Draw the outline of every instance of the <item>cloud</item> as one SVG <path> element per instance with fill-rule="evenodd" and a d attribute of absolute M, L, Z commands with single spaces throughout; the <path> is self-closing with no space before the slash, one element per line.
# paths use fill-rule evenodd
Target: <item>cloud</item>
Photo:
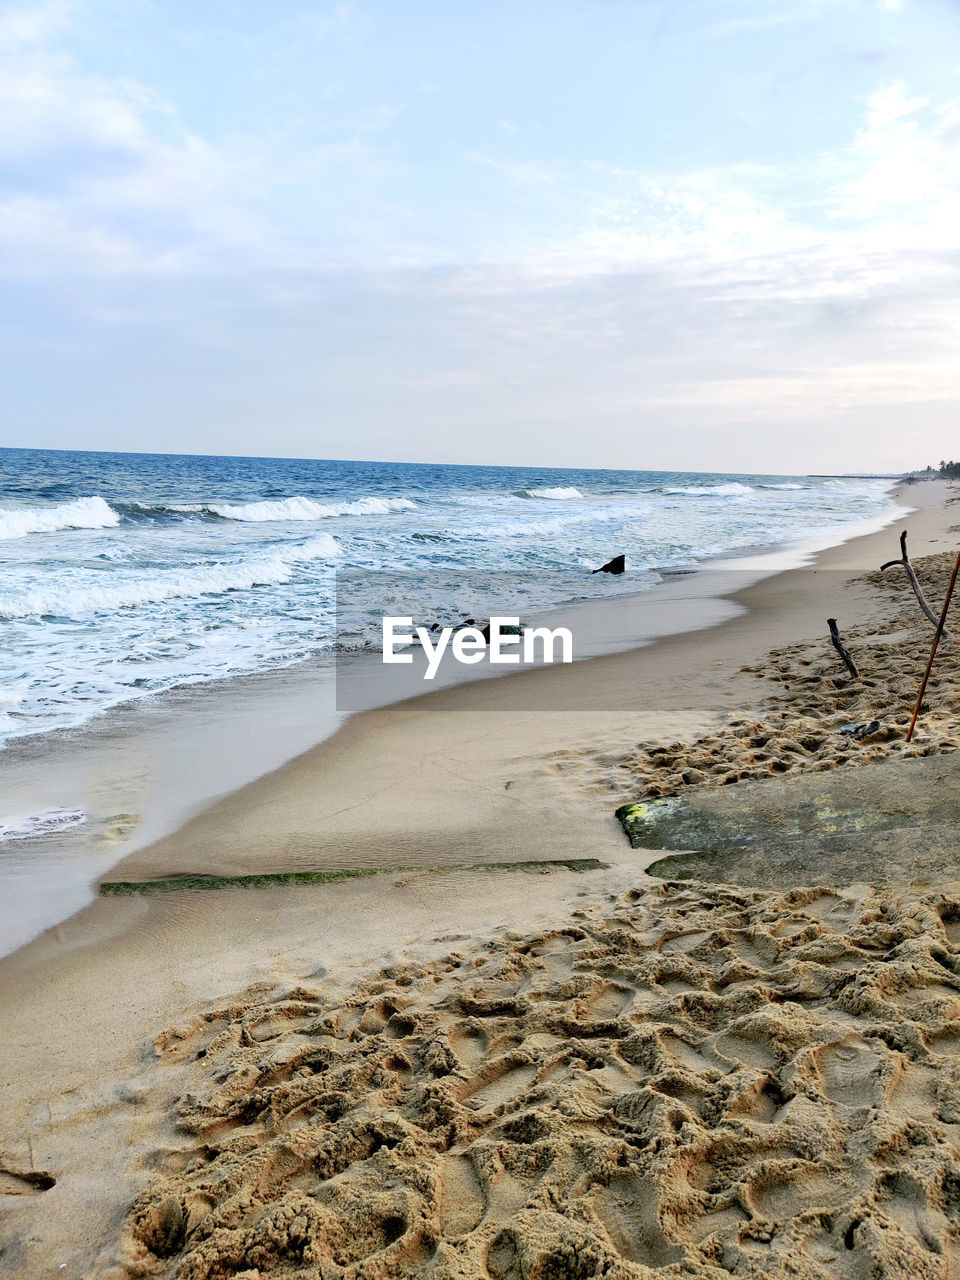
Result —
<path fill-rule="evenodd" d="M 886 233 L 889 238 L 928 244 L 932 241 L 946 245 L 956 243 L 956 230 L 960 223 L 960 152 L 956 126 L 960 113 L 960 104 L 955 101 L 933 106 L 927 98 L 912 95 L 903 81 L 891 81 L 867 99 L 864 122 L 851 145 L 837 157 L 850 176 L 840 179 L 827 196 L 833 218 L 850 219 Z"/>
<path fill-rule="evenodd" d="M 241 269 L 246 262 L 295 262 L 312 253 L 317 267 L 333 265 L 306 236 L 295 235 L 296 213 L 285 224 L 281 210 L 299 209 L 306 195 L 306 220 L 319 183 L 334 170 L 375 173 L 378 159 L 371 139 L 389 131 L 401 109 L 383 104 L 332 122 L 326 136 L 303 142 L 266 129 L 258 133 L 236 131 L 214 140 L 188 124 L 176 104 L 137 79 L 93 74 L 67 48 L 74 6 L 59 3 L 9 12 L 0 19 L 0 244 L 11 253 L 15 276 L 44 276 L 70 268 L 80 274 L 197 272 Z M 337 5 L 323 29 L 333 32 L 350 23 L 351 5 Z"/>
<path fill-rule="evenodd" d="M 837 257 L 869 249 L 882 256 L 894 250 L 955 247 L 960 219 L 960 100 L 938 102 L 913 92 L 902 79 L 885 81 L 863 100 L 860 123 L 849 141 L 828 151 L 813 152 L 776 163 L 732 163 L 682 171 L 655 171 L 594 163 L 553 165 L 518 161 L 489 153 L 468 157 L 497 173 L 507 188 L 522 189 L 538 220 L 536 243 L 518 244 L 514 255 L 531 269 L 558 276 L 624 269 L 637 264 L 692 258 L 732 262 L 760 254 L 808 252 L 813 273 L 822 249 Z"/>
<path fill-rule="evenodd" d="M 174 107 L 146 86 L 130 79 L 115 81 L 85 72 L 54 40 L 69 29 L 70 8 L 62 4 L 7 14 L 0 28 L 0 168 L 3 178 L 0 200 L 0 243 L 31 256 L 18 260 L 18 272 L 62 270 L 68 260 L 80 271 L 159 269 L 183 257 L 193 231 L 204 222 L 211 198 L 224 185 L 225 167 L 216 150 L 182 124 Z M 160 235 L 145 231 L 160 220 Z M 230 235 L 230 218 L 225 218 L 225 233 Z"/>
<path fill-rule="evenodd" d="M 292 423 L 287 452 L 303 451 L 316 416 L 387 457 L 395 421 L 403 427 L 404 452 L 427 457 L 438 422 L 455 422 L 514 458 L 528 424 L 567 423 L 630 466 L 656 463 L 624 451 L 641 422 L 703 434 L 820 418 L 870 430 L 871 415 L 908 402 L 928 413 L 955 400 L 953 354 L 959 341 L 960 105 L 887 79 L 862 101 L 859 122 L 840 146 L 761 163 L 655 166 L 603 163 L 534 149 L 530 129 L 491 116 L 492 138 L 422 194 L 392 133 L 404 120 L 403 106 L 326 104 L 323 128 L 285 133 L 275 122 L 254 131 L 213 134 L 140 79 L 93 74 L 70 49 L 71 5 L 49 4 L 0 17 L 0 247 L 7 251 L 2 273 L 23 310 L 10 361 L 39 361 L 31 379 L 18 382 L 24 422 L 40 418 L 50 375 L 40 355 L 55 339 L 68 419 L 96 432 L 98 417 L 152 424 L 155 446 L 195 448 L 195 404 L 220 406 L 205 419 L 226 434 L 199 446 L 230 450 L 234 432 L 266 419 Z M 773 438 L 760 461 L 755 430 L 744 448 L 718 444 L 715 465 L 776 468 L 788 445 Z M 312 32 L 322 42 L 357 33 L 355 12 L 345 8 Z M 549 440 L 533 432 L 529 462 L 545 457 Z M 483 195 L 477 212 L 476 191 L 458 192 L 475 175 Z M 183 420 L 182 440 L 163 426 Z M 430 221 L 437 192 L 446 202 Z"/>
<path fill-rule="evenodd" d="M 352 263 L 425 265 L 479 257 L 523 263 L 532 274 L 567 276 L 693 256 L 714 260 L 794 250 L 867 234 L 878 249 L 902 242 L 949 244 L 958 218 L 958 104 L 930 102 L 899 80 L 882 85 L 864 102 L 861 127 L 845 147 L 777 163 L 736 163 L 670 171 L 510 154 L 514 136 L 498 127 L 500 146 L 466 151 L 465 164 L 488 171 L 494 185 L 484 193 L 482 232 L 471 245 L 458 228 L 474 215 L 453 200 L 442 207 L 443 221 L 408 193 L 414 178 L 389 138 L 404 108 L 383 104 L 345 113 L 332 104 L 325 124 L 306 135 L 295 128 L 208 136 L 182 117 L 176 104 L 135 78 L 112 78 L 88 72 L 62 42 L 70 30 L 71 5 L 55 3 L 8 12 L 0 23 L 0 164 L 6 181 L 0 198 L 0 243 L 22 250 L 16 272 L 60 270 L 74 258 L 77 271 L 211 272 L 273 266 L 322 271 Z M 339 5 L 322 17 L 314 38 L 326 42 L 360 21 L 354 6 Z M 779 21 L 794 12 L 788 8 L 758 17 Z M 814 10 L 848 0 L 819 0 Z M 40 252 L 43 235 L 50 236 L 49 253 Z"/>
<path fill-rule="evenodd" d="M 52 2 L 38 5 L 10 7 L 0 15 L 0 49 L 17 49 L 44 44 L 54 36 L 60 34 L 69 26 L 74 6 L 67 0 L 50 0 Z"/>
<path fill-rule="evenodd" d="M 805 0 L 804 4 L 793 4 L 778 9 L 769 5 L 761 12 L 738 12 L 735 16 L 710 24 L 703 29 L 703 34 L 709 38 L 724 38 L 741 35 L 748 32 L 761 32 L 781 27 L 817 22 L 829 15 L 831 10 L 866 11 L 873 9 L 893 13 L 900 12 L 904 6 L 904 0 Z M 737 10 L 742 9 L 743 5 L 737 5 Z"/>

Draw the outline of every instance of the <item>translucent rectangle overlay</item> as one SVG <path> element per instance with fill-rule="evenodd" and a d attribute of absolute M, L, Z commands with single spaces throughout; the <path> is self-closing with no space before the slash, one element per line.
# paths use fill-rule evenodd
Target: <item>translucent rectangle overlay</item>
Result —
<path fill-rule="evenodd" d="M 509 711 L 597 709 L 607 701 L 597 697 L 594 682 L 543 675 L 546 669 L 625 652 L 731 621 L 747 609 L 739 596 L 766 574 L 756 570 L 719 567 L 627 572 L 618 576 L 585 571 L 574 584 L 569 573 L 500 573 L 457 569 L 414 572 L 337 573 L 336 699 L 338 712 L 355 712 L 482 680 L 513 677 L 502 690 L 491 690 L 489 708 Z M 825 654 L 832 654 L 826 618 L 843 614 L 843 593 L 851 591 L 849 572 L 816 571 L 816 591 L 823 601 Z M 459 703 L 453 695 L 433 700 L 437 710 L 455 708 Z M 491 618 L 500 621 L 489 644 Z M 792 575 L 813 574 L 813 569 L 792 569 Z"/>

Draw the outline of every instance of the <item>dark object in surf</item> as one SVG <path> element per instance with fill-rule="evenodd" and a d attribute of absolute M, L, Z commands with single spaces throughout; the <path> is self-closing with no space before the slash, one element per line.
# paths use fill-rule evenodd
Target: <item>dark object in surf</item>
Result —
<path fill-rule="evenodd" d="M 870 736 L 878 731 L 880 727 L 880 722 L 876 719 L 871 721 L 865 722 L 852 723 L 841 726 L 840 733 L 855 740 L 859 740 Z"/>
<path fill-rule="evenodd" d="M 603 572 L 615 575 L 620 575 L 624 573 L 625 569 L 625 555 L 622 554 L 615 557 L 599 568 L 592 571 L 594 573 Z"/>
<path fill-rule="evenodd" d="M 514 635 L 521 636 L 525 633 L 523 625 L 515 625 L 509 624 L 500 627 L 499 631 L 501 635 Z M 490 624 L 488 621 L 481 629 L 481 633 L 486 643 L 490 644 Z"/>
<path fill-rule="evenodd" d="M 852 679 L 859 679 L 859 672 L 853 658 L 842 643 L 835 618 L 827 618 L 832 644 L 842 659 Z"/>
<path fill-rule="evenodd" d="M 453 624 L 456 630 L 460 630 L 469 627 L 473 627 L 477 625 L 475 619 L 471 617 L 466 617 L 462 621 Z M 432 633 L 443 631 L 445 624 L 435 620 L 429 627 L 429 631 Z"/>

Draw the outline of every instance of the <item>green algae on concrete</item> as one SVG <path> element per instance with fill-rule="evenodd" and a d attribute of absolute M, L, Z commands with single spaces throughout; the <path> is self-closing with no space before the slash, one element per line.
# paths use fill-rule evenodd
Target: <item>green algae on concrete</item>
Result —
<path fill-rule="evenodd" d="M 100 896 L 123 896 L 172 892 L 213 890 L 233 887 L 250 888 L 264 888 L 287 885 L 325 884 L 355 878 L 369 878 L 377 875 L 405 873 L 440 874 L 452 871 L 492 871 L 496 870 L 523 871 L 565 869 L 577 872 L 606 869 L 608 865 L 595 858 L 513 861 L 479 863 L 466 866 L 398 866 L 386 868 L 351 869 L 326 872 L 315 871 L 305 872 L 271 873 L 245 876 L 198 875 L 165 877 L 147 881 L 103 881 L 99 887 Z"/>

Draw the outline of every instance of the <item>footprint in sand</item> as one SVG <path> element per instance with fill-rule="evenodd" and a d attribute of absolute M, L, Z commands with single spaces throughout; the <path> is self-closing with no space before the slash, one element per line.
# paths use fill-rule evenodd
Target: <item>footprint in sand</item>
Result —
<path fill-rule="evenodd" d="M 882 1061 L 880 1054 L 860 1039 L 850 1038 L 816 1051 L 813 1055 L 825 1095 L 835 1104 L 855 1108 L 880 1105 L 883 1091 L 880 1080 Z"/>
<path fill-rule="evenodd" d="M 256 1014 L 249 1018 L 245 1018 L 243 1024 L 245 1037 L 254 1042 L 264 1042 L 279 1036 L 304 1030 L 320 1015 L 322 1006 L 318 1003 L 314 1004 L 306 1004 L 302 1002 L 281 1002 L 272 1006 L 268 1012 Z"/>
<path fill-rule="evenodd" d="M 585 1001 L 591 1018 L 598 1019 L 615 1019 L 631 1006 L 634 1000 L 634 991 L 624 986 L 614 983 L 603 983 L 601 987 Z"/>
<path fill-rule="evenodd" d="M 697 983 L 689 981 L 685 978 L 681 977 L 668 977 L 670 978 L 659 979 L 659 984 L 670 996 L 678 996 L 697 992 L 700 988 Z"/>
<path fill-rule="evenodd" d="M 929 1047 L 933 1053 L 951 1058 L 960 1056 L 960 1025 L 954 1025 L 935 1032 L 928 1037 Z"/>
<path fill-rule="evenodd" d="M 468 1072 L 476 1072 L 484 1060 L 488 1045 L 488 1037 L 478 1025 L 465 1023 L 450 1027 L 447 1032 L 448 1041 L 458 1061 Z"/>
<path fill-rule="evenodd" d="M 507 1056 L 491 1063 L 480 1073 L 457 1090 L 458 1101 L 464 1102 L 470 1100 L 489 1110 L 495 1109 L 523 1092 L 532 1081 L 537 1071 L 536 1065 Z"/>
<path fill-rule="evenodd" d="M 950 910 L 945 910 L 941 915 L 941 921 L 948 940 L 952 947 L 960 947 L 960 914 Z"/>
<path fill-rule="evenodd" d="M 154 1041 L 154 1052 L 165 1061 L 175 1063 L 202 1057 L 225 1032 L 235 1045 L 240 1043 L 240 1027 L 236 1024 L 231 1025 L 230 1015 L 223 1011 L 213 1011 L 199 1015 L 190 1021 L 162 1032 Z"/>
<path fill-rule="evenodd" d="M 847 920 L 851 915 L 849 902 L 837 895 L 827 892 L 818 892 L 814 890 L 810 894 L 809 899 L 799 904 L 803 913 L 817 920 L 824 920 L 829 917 L 833 917 L 832 923 L 840 919 Z M 795 896 L 806 897 L 805 891 L 798 891 Z"/>
<path fill-rule="evenodd" d="M 769 1075 L 753 1082 L 750 1086 L 736 1097 L 727 1108 L 726 1115 L 731 1118 L 748 1119 L 765 1124 L 773 1123 L 786 1100 L 776 1080 Z"/>
<path fill-rule="evenodd" d="M 713 935 L 707 931 L 693 931 L 679 934 L 665 934 L 658 948 L 663 955 L 680 954 L 685 954 L 693 951 Z"/>
<path fill-rule="evenodd" d="M 0 1167 L 0 1195 L 36 1195 L 44 1192 L 56 1185 L 56 1177 L 45 1171 L 18 1171 L 4 1167 Z"/>
<path fill-rule="evenodd" d="M 815 1209 L 829 1209 L 837 1204 L 844 1191 L 849 1191 L 838 1178 L 830 1178 L 819 1173 L 816 1166 L 804 1161 L 771 1161 L 766 1163 L 763 1171 L 746 1187 L 745 1200 L 761 1218 L 776 1221 L 794 1217 Z"/>
<path fill-rule="evenodd" d="M 748 1032 L 736 1033 L 722 1033 L 715 1041 L 715 1050 L 726 1059 L 764 1071 L 770 1071 L 778 1065 L 777 1057 L 759 1035 L 753 1035 Z"/>
<path fill-rule="evenodd" d="M 470 1233 L 479 1225 L 486 1211 L 486 1200 L 471 1160 L 465 1156 L 451 1153 L 444 1158 L 438 1173 L 441 1189 L 439 1199 L 439 1207 L 442 1232 L 447 1239 L 456 1240 Z"/>
<path fill-rule="evenodd" d="M 927 1190 L 919 1179 L 911 1175 L 897 1172 L 887 1175 L 882 1181 L 879 1188 L 879 1207 L 882 1213 L 896 1224 L 904 1233 L 920 1242 L 927 1250 L 941 1256 L 950 1253 L 949 1238 L 951 1231 L 951 1225 L 947 1217 L 928 1202 Z"/>
<path fill-rule="evenodd" d="M 715 1062 L 700 1052 L 695 1047 L 679 1036 L 670 1032 L 657 1035 L 661 1047 L 668 1057 L 681 1066 L 695 1073 L 702 1073 L 710 1070 L 716 1066 Z"/>
<path fill-rule="evenodd" d="M 595 1191 L 591 1197 L 591 1205 L 617 1251 L 629 1261 L 653 1268 L 666 1267 L 683 1260 L 683 1251 L 667 1239 L 658 1221 L 658 1210 L 660 1199 L 656 1186 L 639 1176 L 626 1174 L 614 1176 L 607 1187 Z"/>
<path fill-rule="evenodd" d="M 787 917 L 771 928 L 770 932 L 772 937 L 791 939 L 811 929 L 811 921 L 801 916 Z"/>

